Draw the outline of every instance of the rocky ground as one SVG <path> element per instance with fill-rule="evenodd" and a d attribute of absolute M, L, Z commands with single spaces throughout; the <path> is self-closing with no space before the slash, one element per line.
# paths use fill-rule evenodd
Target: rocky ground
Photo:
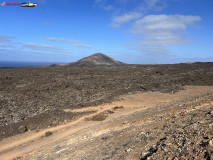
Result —
<path fill-rule="evenodd" d="M 15 159 L 38 160 L 50 160 L 54 159 L 61 160 L 67 160 L 71 159 L 80 160 L 108 160 L 106 159 L 115 160 L 125 159 L 130 160 L 149 160 L 153 159 L 181 160 L 189 159 L 202 160 L 200 159 L 213 160 L 213 89 L 198 96 L 189 97 L 155 106 L 150 107 L 124 115 L 112 117 L 101 122 L 97 125 L 86 128 L 71 135 L 55 143 L 46 146 L 36 151 Z"/>
<path fill-rule="evenodd" d="M 102 104 L 116 99 L 119 95 L 123 95 L 132 92 L 142 91 L 140 92 L 157 91 L 167 93 L 174 93 L 182 89 L 186 85 L 213 85 L 213 63 L 196 63 L 192 64 L 155 65 L 133 65 L 113 66 L 71 67 L 42 67 L 32 68 L 28 67 L 24 68 L 0 68 L 0 139 L 4 138 L 31 130 L 34 130 L 69 122 L 74 119 L 90 113 L 90 112 L 77 113 L 65 112 L 64 109 L 73 109 L 86 107 L 86 106 Z"/>

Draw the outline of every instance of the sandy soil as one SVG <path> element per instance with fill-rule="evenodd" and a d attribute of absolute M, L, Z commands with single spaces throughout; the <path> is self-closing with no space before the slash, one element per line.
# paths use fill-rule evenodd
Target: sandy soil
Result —
<path fill-rule="evenodd" d="M 130 94 L 125 96 L 122 96 L 120 101 L 115 101 L 111 103 L 98 106 L 93 106 L 85 108 L 77 109 L 65 109 L 65 112 L 76 112 L 93 111 L 97 112 L 88 116 L 84 116 L 78 119 L 67 124 L 45 129 L 37 131 L 33 131 L 25 133 L 12 137 L 0 141 L 0 159 L 6 160 L 9 159 L 13 159 L 18 157 L 21 159 L 27 155 L 27 158 L 38 159 L 28 155 L 38 155 L 38 152 L 47 151 L 53 146 L 55 146 L 60 142 L 66 140 L 67 145 L 79 143 L 79 145 L 88 140 L 87 138 L 82 138 L 82 132 L 86 135 L 90 134 L 90 138 L 98 137 L 104 134 L 123 129 L 131 124 L 125 120 L 125 116 L 131 115 L 139 111 L 145 110 L 151 107 L 183 99 L 189 97 L 198 96 L 205 93 L 209 91 L 213 91 L 213 86 L 188 86 L 183 90 L 174 94 L 154 92 L 150 92 L 134 94 Z M 113 114 L 107 113 L 107 118 L 103 121 L 91 121 L 91 118 L 95 115 L 106 112 L 107 111 L 112 111 Z M 153 120 L 148 118 L 146 121 L 142 121 L 138 120 L 138 123 L 147 123 Z M 51 131 L 53 135 L 46 137 L 44 136 L 47 131 Z M 56 150 L 58 154 L 67 149 L 65 148 Z M 114 107 L 117 106 L 122 106 L 125 108 L 115 110 Z M 118 124 L 116 120 L 120 120 L 123 121 L 123 125 Z M 187 111 L 190 112 L 190 110 Z"/>

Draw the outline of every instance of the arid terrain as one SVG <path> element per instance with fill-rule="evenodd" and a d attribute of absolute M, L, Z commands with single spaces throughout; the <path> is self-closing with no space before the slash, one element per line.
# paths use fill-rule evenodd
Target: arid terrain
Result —
<path fill-rule="evenodd" d="M 87 66 L 69 67 L 3 68 L 0 70 L 0 159 L 75 159 L 172 159 L 213 159 L 213 63 L 194 63 L 192 64 L 150 65 Z M 49 131 L 53 135 L 44 136 Z"/>

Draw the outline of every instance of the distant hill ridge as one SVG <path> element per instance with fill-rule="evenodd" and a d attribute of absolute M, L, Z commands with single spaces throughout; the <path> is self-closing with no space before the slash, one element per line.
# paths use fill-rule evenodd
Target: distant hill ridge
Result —
<path fill-rule="evenodd" d="M 103 65 L 122 65 L 126 63 L 124 63 L 117 61 L 110 57 L 105 55 L 102 53 L 96 53 L 94 54 L 89 56 L 81 59 L 75 62 L 71 63 L 63 64 L 57 66 L 88 66 Z M 52 64 L 51 66 L 53 66 Z"/>

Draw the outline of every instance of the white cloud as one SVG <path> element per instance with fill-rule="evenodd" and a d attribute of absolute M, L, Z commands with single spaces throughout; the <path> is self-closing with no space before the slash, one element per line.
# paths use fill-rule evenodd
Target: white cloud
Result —
<path fill-rule="evenodd" d="M 172 46 L 186 44 L 194 40 L 185 38 L 184 37 L 181 31 L 183 31 L 187 29 L 187 27 L 192 25 L 196 23 L 197 22 L 201 21 L 201 17 L 197 16 L 193 16 L 175 15 L 148 15 L 138 20 L 134 23 L 130 32 L 135 34 L 138 35 L 142 35 L 143 37 L 139 44 L 142 46 Z"/>
<path fill-rule="evenodd" d="M 64 43 L 68 43 L 74 46 L 74 47 L 83 48 L 93 48 L 91 46 L 83 43 L 83 42 L 75 40 L 68 39 L 62 38 L 61 38 L 50 37 L 46 38 L 46 40 L 51 41 Z"/>
<path fill-rule="evenodd" d="M 139 19 L 142 15 L 146 14 L 150 11 L 160 11 L 167 6 L 167 0 L 116 0 L 114 1 L 114 5 L 111 5 L 109 0 L 95 0 L 95 4 L 101 8 L 105 10 L 112 10 L 113 12 L 113 14 L 112 21 L 110 25 L 112 27 L 120 27 L 122 24 L 127 23 L 133 20 Z M 131 5 L 131 10 L 129 10 L 129 5 Z M 121 12 L 121 11 L 126 11 L 122 13 Z"/>
<path fill-rule="evenodd" d="M 127 23 L 133 20 L 139 19 L 143 15 L 150 11 L 159 11 L 166 7 L 167 6 L 166 3 L 167 0 L 115 0 L 113 6 L 111 5 L 109 0 L 95 0 L 95 4 L 101 8 L 105 10 L 112 10 L 114 16 L 112 17 L 112 21 L 110 25 L 112 27 L 120 27 L 122 24 Z M 129 5 L 131 5 L 131 10 L 129 10 Z M 122 13 L 120 11 L 126 11 Z"/>
<path fill-rule="evenodd" d="M 144 36 L 140 42 L 140 45 L 143 46 L 159 46 L 164 47 L 171 46 L 182 45 L 187 44 L 193 41 L 193 40 L 188 38 L 184 38 L 180 33 L 166 32 L 148 32 L 144 34 Z"/>
<path fill-rule="evenodd" d="M 116 0 L 117 3 L 122 3 L 123 5 L 121 6 L 126 6 L 126 8 L 117 8 L 115 12 L 113 18 L 112 16 L 112 21 L 110 25 L 112 27 L 120 27 L 121 25 L 122 24 L 127 23 L 133 20 L 139 19 L 142 15 L 146 14 L 150 11 L 159 11 L 166 7 L 167 6 L 166 1 L 167 0 L 142 0 L 144 1 L 138 0 Z M 128 4 L 129 6 L 131 2 L 131 6 L 134 6 L 132 10 L 129 11 L 119 15 L 119 10 L 128 10 Z M 101 2 L 103 3 L 103 1 L 104 0 L 95 0 Z M 106 0 L 104 1 L 106 4 L 107 0 Z M 116 5 L 119 6 L 121 5 Z"/>
<path fill-rule="evenodd" d="M 113 16 L 112 23 L 110 26 L 115 27 L 119 27 L 121 24 L 129 22 L 136 19 L 140 18 L 143 14 L 139 12 L 130 12 L 132 13 L 128 13 L 120 16 L 114 17 Z"/>
<path fill-rule="evenodd" d="M 168 31 L 171 30 L 182 30 L 187 28 L 187 25 L 191 25 L 201 20 L 202 19 L 198 16 L 193 16 L 175 15 L 149 15 L 145 17 L 144 17 L 139 20 L 138 20 L 133 24 L 132 33 L 141 34 L 142 34 L 148 31 L 164 30 Z"/>

